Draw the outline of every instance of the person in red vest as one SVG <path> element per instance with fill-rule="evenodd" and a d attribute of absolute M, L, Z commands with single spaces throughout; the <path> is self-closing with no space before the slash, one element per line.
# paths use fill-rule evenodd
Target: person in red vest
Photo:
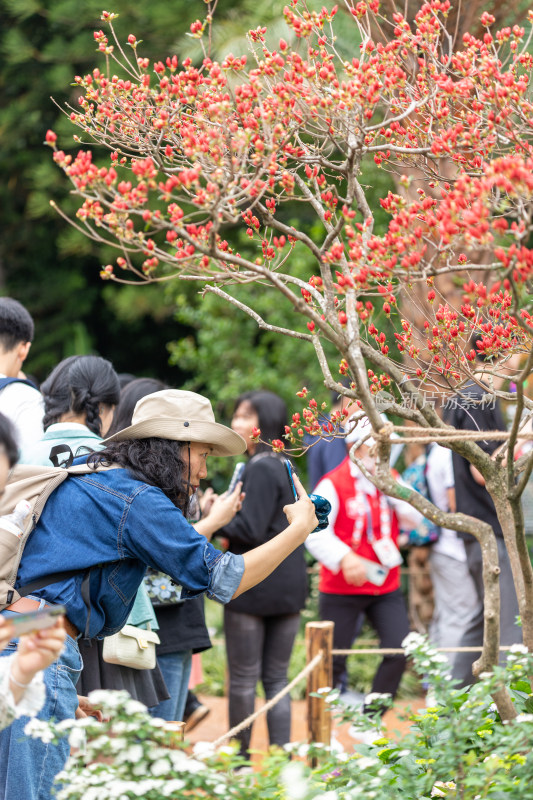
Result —
<path fill-rule="evenodd" d="M 400 529 L 412 529 L 420 520 L 420 514 L 408 503 L 386 496 L 377 489 L 347 454 L 343 462 L 325 476 L 315 489 L 316 493 L 327 498 L 332 506 L 327 528 L 310 536 L 306 542 L 307 549 L 321 563 L 319 587 L 319 612 L 322 620 L 331 620 L 335 623 L 333 649 L 350 649 L 358 631 L 358 619 L 363 613 L 379 636 L 380 648 L 399 648 L 409 632 L 409 624 L 405 602 L 400 586 L 400 564 L 402 560 L 397 544 Z M 405 656 L 399 654 L 384 656 L 374 676 L 371 693 L 395 695 L 405 668 Z M 364 417 L 346 437 L 348 452 L 353 447 L 355 456 L 371 474 L 376 462 L 370 453 L 373 443 L 369 421 Z M 345 667 L 346 656 L 333 656 L 333 686 L 337 687 Z M 373 704 L 367 694 L 364 710 L 372 713 L 384 711 L 378 702 Z"/>

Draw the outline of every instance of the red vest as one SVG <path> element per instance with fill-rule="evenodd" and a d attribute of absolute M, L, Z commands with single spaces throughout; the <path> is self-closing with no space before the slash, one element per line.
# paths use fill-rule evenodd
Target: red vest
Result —
<path fill-rule="evenodd" d="M 359 543 L 354 543 L 353 534 L 356 521 L 355 514 L 355 499 L 357 478 L 351 475 L 349 458 L 346 458 L 339 466 L 324 477 L 331 481 L 336 491 L 339 502 L 339 508 L 334 527 L 334 533 L 340 540 L 349 545 L 356 554 L 378 563 L 380 563 L 367 536 L 367 523 L 366 516 Z M 390 570 L 382 587 L 369 582 L 356 586 L 345 581 L 341 570 L 336 574 L 322 565 L 320 571 L 319 590 L 324 593 L 333 594 L 354 594 L 379 595 L 391 592 L 399 588 L 400 568 L 396 567 Z M 380 538 L 380 509 L 379 498 L 381 493 L 377 489 L 374 495 L 365 494 L 370 507 L 375 540 Z M 397 545 L 399 529 L 396 513 L 391 508 L 391 538 Z"/>

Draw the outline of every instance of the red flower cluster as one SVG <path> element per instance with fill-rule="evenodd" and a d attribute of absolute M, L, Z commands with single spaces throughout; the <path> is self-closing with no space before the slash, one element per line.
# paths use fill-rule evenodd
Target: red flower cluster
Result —
<path fill-rule="evenodd" d="M 166 278 L 183 273 L 215 286 L 252 283 L 281 292 L 306 324 L 292 324 L 293 333 L 316 344 L 328 338 L 339 354 L 341 374 L 354 376 L 361 353 L 374 368 L 367 387 L 373 393 L 399 379 L 395 369 L 422 377 L 431 369 L 450 386 L 469 373 L 472 354 L 468 341 L 473 331 L 482 333 L 481 349 L 491 357 L 531 349 L 532 317 L 526 306 L 533 267 L 530 210 L 533 199 L 533 142 L 531 90 L 533 59 L 523 44 L 524 30 L 517 26 L 493 32 L 491 14 L 482 14 L 483 39 L 468 34 L 453 54 L 442 50 L 442 20 L 450 8 L 448 0 L 431 0 L 421 5 L 412 25 L 398 12 L 388 41 L 374 42 L 368 37 L 368 17 L 379 13 L 377 0 L 354 3 L 348 22 L 360 27 L 362 45 L 350 60 L 339 59 L 333 34 L 337 7 L 314 12 L 295 0 L 283 11 L 288 27 L 306 46 L 291 48 L 286 37 L 271 51 L 262 27 L 250 33 L 254 57 L 228 55 L 219 63 L 206 56 L 200 67 L 172 55 L 154 64 L 136 53 L 141 45 L 133 33 L 126 39 L 136 54 L 126 79 L 98 68 L 75 81 L 82 92 L 78 109 L 69 109 L 71 122 L 110 151 L 110 164 L 96 165 L 89 149 L 72 157 L 57 149 L 56 135 L 49 130 L 45 139 L 80 198 L 78 217 L 97 240 L 104 235 L 124 250 L 117 260 L 120 271 L 132 270 L 139 281 Z M 362 162 L 373 158 L 379 166 L 403 174 L 398 190 L 380 199 L 389 224 L 377 230 L 359 175 Z M 310 401 L 287 435 L 324 432 L 320 411 Z M 464 297 L 456 303 L 440 294 L 439 275 L 456 275 Z M 224 235 L 224 225 L 242 225 L 247 244 L 245 253 L 233 252 Z M 404 298 L 417 290 L 427 320 L 424 327 L 406 312 Z M 110 62 L 122 58 L 110 35 L 98 30 L 94 37 Z M 306 209 L 307 226 L 293 229 L 296 205 Z M 192 24 L 191 34 L 201 38 L 211 18 Z M 409 174 L 414 167 L 424 177 L 413 194 Z M 103 276 L 119 280 L 112 264 L 104 266 Z M 484 278 L 476 262 L 480 253 L 491 280 Z"/>

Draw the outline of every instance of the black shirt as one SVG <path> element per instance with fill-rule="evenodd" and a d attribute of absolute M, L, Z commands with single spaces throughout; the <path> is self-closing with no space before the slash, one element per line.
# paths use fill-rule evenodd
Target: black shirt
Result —
<path fill-rule="evenodd" d="M 154 608 L 160 628 L 157 632 L 161 643 L 156 648 L 156 654 L 160 655 L 190 650 L 194 653 L 203 651 L 211 647 L 210 637 L 205 624 L 204 605 L 204 597 L 198 597 L 179 604 L 164 606 L 158 606 Z"/>
<path fill-rule="evenodd" d="M 453 398 L 453 406 L 445 415 L 446 422 L 459 430 L 506 430 L 505 421 L 497 399 L 475 383 L 468 383 L 461 392 L 462 397 L 458 396 Z M 493 501 L 485 487 L 477 483 L 472 475 L 469 462 L 453 451 L 452 455 L 455 485 L 456 507 L 457 511 L 475 517 L 492 526 L 496 536 L 504 538 Z M 492 454 L 504 441 L 486 440 L 475 441 L 485 453 Z M 459 533 L 460 537 L 467 540 L 475 539 L 469 534 Z"/>
<path fill-rule="evenodd" d="M 218 535 L 228 538 L 230 553 L 242 554 L 270 540 L 289 525 L 282 507 L 294 502 L 286 467 L 281 458 L 269 452 L 256 454 L 248 463 L 243 474 L 243 490 L 246 494 L 242 508 L 228 525 L 219 531 Z M 271 616 L 297 613 L 304 607 L 307 593 L 307 576 L 303 544 L 284 560 L 265 580 L 228 603 L 227 607 L 233 611 L 261 616 Z"/>

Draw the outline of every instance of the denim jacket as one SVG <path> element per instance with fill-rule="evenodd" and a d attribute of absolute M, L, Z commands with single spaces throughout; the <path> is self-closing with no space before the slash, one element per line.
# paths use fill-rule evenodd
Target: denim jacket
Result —
<path fill-rule="evenodd" d="M 26 543 L 15 587 L 55 572 L 69 570 L 83 570 L 99 566 L 91 572 L 89 636 L 102 638 L 119 630 L 126 621 L 147 565 L 161 571 L 183 586 L 182 596 L 185 600 L 205 593 L 223 603 L 228 602 L 236 591 L 244 571 L 243 557 L 218 551 L 195 530 L 161 490 L 133 478 L 126 469 L 117 468 L 92 474 L 67 478 L 48 499 L 37 525 Z M 87 609 L 81 594 L 83 571 L 75 576 L 33 592 L 49 603 L 66 605 L 68 617 L 80 632 L 86 629 Z"/>

